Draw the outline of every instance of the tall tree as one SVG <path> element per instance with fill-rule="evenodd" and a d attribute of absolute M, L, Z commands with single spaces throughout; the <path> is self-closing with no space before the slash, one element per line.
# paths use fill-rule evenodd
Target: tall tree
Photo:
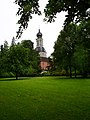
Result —
<path fill-rule="evenodd" d="M 15 40 L 15 38 L 13 37 L 11 42 L 11 46 L 12 46 L 16 45 Z"/>
<path fill-rule="evenodd" d="M 14 73 L 16 76 L 16 78 L 17 80 L 19 75 L 25 75 L 23 74 L 28 75 L 30 75 L 32 73 L 33 75 L 35 71 L 37 73 L 39 69 L 39 60 L 37 52 L 28 48 L 23 47 L 22 44 L 18 44 L 20 45 L 16 45 L 9 48 L 11 49 L 9 49 L 6 57 L 6 62 L 5 60 L 7 70 Z"/>
<path fill-rule="evenodd" d="M 71 74 L 71 68 L 75 69 L 75 73 L 76 75 L 76 70 L 85 77 L 88 75 L 86 74 L 90 74 L 90 61 L 89 63 L 90 59 L 90 21 L 88 20 L 86 21 L 84 21 L 79 24 L 80 25 L 71 24 L 65 27 L 64 28 L 60 33 L 60 35 L 58 37 L 57 41 L 55 43 L 54 48 L 54 52 L 53 54 L 55 62 L 56 67 L 61 68 L 63 68 L 67 70 L 69 67 L 70 71 Z"/>
<path fill-rule="evenodd" d="M 6 61 L 7 57 L 6 57 L 8 52 L 9 46 L 8 47 L 8 42 L 6 41 L 4 41 L 4 45 L 1 45 L 0 58 L 0 76 L 4 76 L 3 75 L 6 71 L 6 67 L 7 65 L 5 61 Z"/>
<path fill-rule="evenodd" d="M 4 44 L 4 48 L 3 48 L 5 51 L 8 50 L 8 46 L 9 48 L 8 43 L 5 39 Z"/>
<path fill-rule="evenodd" d="M 75 49 L 76 41 L 75 35 L 76 37 L 75 33 L 76 35 L 76 26 L 75 24 L 71 24 L 66 27 L 65 28 L 65 29 L 60 32 L 60 35 L 59 35 L 57 40 L 54 46 L 54 54 L 53 52 L 54 59 L 56 66 L 56 68 L 65 69 L 68 74 L 68 68 L 70 72 L 70 77 L 72 77 L 72 68 L 73 64 L 72 59 Z"/>
<path fill-rule="evenodd" d="M 29 75 L 34 75 L 38 73 L 39 71 L 39 66 L 40 62 L 39 55 L 33 48 L 30 48 L 32 47 L 28 45 L 30 44 L 27 44 L 21 43 L 16 45 L 10 46 L 8 50 L 5 49 L 5 52 L 4 50 L 0 51 L 0 75 L 4 76 L 4 73 L 8 73 L 12 72 L 16 77 L 17 80 L 18 78 L 18 76 L 21 75 L 25 75 L 25 76 L 27 75 L 31 76 Z M 26 40 L 25 43 L 27 43 Z M 30 42 L 31 44 L 31 41 Z"/>
<path fill-rule="evenodd" d="M 89 46 L 90 42 L 90 31 L 89 33 L 90 29 L 90 21 L 88 20 L 89 21 L 84 21 L 80 23 L 82 24 L 79 24 L 77 31 L 77 35 L 78 41 L 75 53 L 74 54 L 74 58 L 76 66 L 79 72 L 80 71 L 81 72 L 83 76 L 87 76 L 87 72 L 88 73 L 90 74 L 90 61 L 89 63 L 90 59 L 90 44 Z"/>
<path fill-rule="evenodd" d="M 8 52 L 6 61 L 7 65 L 7 70 L 11 72 L 15 73 L 16 77 L 16 79 L 18 79 L 18 75 L 24 72 L 24 70 L 27 66 L 28 69 L 29 63 L 30 65 L 28 57 L 29 53 L 29 51 L 30 50 L 26 49 L 20 45 L 18 45 L 16 46 L 10 47 L 9 51 Z"/>

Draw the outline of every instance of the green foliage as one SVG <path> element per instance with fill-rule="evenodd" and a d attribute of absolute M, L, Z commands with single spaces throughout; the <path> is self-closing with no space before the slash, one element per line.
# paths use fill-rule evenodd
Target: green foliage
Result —
<path fill-rule="evenodd" d="M 58 69 L 63 69 L 61 70 L 66 69 L 66 72 L 69 68 L 71 73 L 71 68 L 73 63 L 72 60 L 73 55 L 75 50 L 76 36 L 75 38 L 76 34 L 76 26 L 75 24 L 71 24 L 69 25 L 68 26 L 64 28 L 65 29 L 61 31 L 59 36 L 58 37 L 58 38 L 54 46 L 54 54 L 53 52 L 54 61 L 56 65 L 55 64 L 57 70 Z"/>
<path fill-rule="evenodd" d="M 67 12 L 66 19 L 64 24 L 67 25 L 69 23 L 74 22 L 72 21 L 76 20 L 76 22 L 81 21 L 81 20 L 87 18 L 85 17 L 89 17 L 86 13 L 87 9 L 90 8 L 90 1 L 88 0 L 77 0 L 71 1 L 73 0 L 49 0 L 48 4 L 46 6 L 45 10 L 44 10 L 46 18 L 47 21 L 50 22 L 54 21 L 56 17 L 56 14 L 61 12 L 63 11 Z"/>
<path fill-rule="evenodd" d="M 24 75 L 29 76 L 33 74 L 37 74 L 39 71 L 39 55 L 30 45 L 32 44 L 26 44 L 26 43 L 31 43 L 31 40 L 30 42 L 28 41 L 30 40 L 26 41 L 20 44 L 14 45 L 9 47 L 9 49 L 6 49 L 0 52 L 0 76 L 6 77 L 6 74 L 8 78 L 9 74 L 8 76 L 9 72 L 12 72 L 16 77 L 17 80 L 19 75 L 20 77 L 21 75 L 26 76 Z"/>
<path fill-rule="evenodd" d="M 16 78 L 20 72 L 21 74 L 26 66 L 27 68 L 29 64 L 28 54 L 29 56 L 29 51 L 30 50 L 26 49 L 20 45 L 16 45 L 18 46 L 14 46 L 9 49 L 8 53 L 8 57 L 7 62 L 9 66 L 8 65 L 8 70 L 11 71 L 12 71 L 16 74 Z"/>
<path fill-rule="evenodd" d="M 11 46 L 15 46 L 16 45 L 15 40 L 15 38 L 13 37 L 11 42 Z"/>
<path fill-rule="evenodd" d="M 46 19 L 48 23 L 49 22 L 55 21 L 56 15 L 58 13 L 63 12 L 61 11 L 67 12 L 66 18 L 64 24 L 64 25 L 68 25 L 69 23 L 74 22 L 74 21 L 79 22 L 84 19 L 85 19 L 85 20 L 90 18 L 90 1 L 88 0 L 73 0 L 75 1 L 69 0 L 49 0 L 47 5 L 46 6 L 44 10 L 45 16 L 45 21 Z M 31 18 L 32 20 L 32 15 L 35 14 L 41 15 L 41 11 L 39 9 L 39 0 L 15 0 L 15 4 L 19 5 L 18 6 L 18 10 L 17 15 L 21 17 L 20 18 L 18 21 L 19 26 L 20 25 L 19 29 L 17 33 L 17 38 L 20 38 L 22 33 L 23 33 L 23 29 L 26 29 L 28 26 L 28 22 L 29 22 Z"/>
<path fill-rule="evenodd" d="M 4 50 L 8 50 L 8 43 L 5 39 L 4 44 Z"/>
<path fill-rule="evenodd" d="M 81 22 L 79 25 L 71 24 L 67 25 L 69 26 L 63 27 L 65 28 L 61 31 L 59 36 L 58 37 L 56 43 L 55 41 L 53 56 L 54 61 L 56 69 L 58 70 L 62 70 L 65 69 L 67 74 L 69 73 L 68 70 L 70 71 L 70 74 L 72 74 L 71 72 L 75 70 L 75 77 L 76 75 L 76 71 L 78 70 L 80 74 L 81 74 L 86 77 L 88 73 L 89 75 L 90 73 L 90 61 L 89 63 L 90 59 L 90 32 L 89 34 L 90 28 L 90 20 L 86 21 Z"/>
<path fill-rule="evenodd" d="M 15 77 L 15 74 L 12 72 L 7 71 L 9 72 L 5 71 L 7 72 L 5 72 L 4 70 L 0 72 L 0 78 L 6 78 Z"/>
<path fill-rule="evenodd" d="M 31 49 L 33 49 L 33 42 L 30 40 L 24 40 L 20 43 L 24 46 L 23 47 Z"/>
<path fill-rule="evenodd" d="M 78 67 L 78 69 L 82 69 L 82 70 L 88 67 L 86 65 L 87 63 L 87 59 L 88 55 L 87 57 L 87 51 L 85 50 L 79 46 L 80 47 L 76 49 L 78 50 L 74 53 L 74 58 L 76 63 Z"/>
<path fill-rule="evenodd" d="M 56 77 L 34 77 L 30 78 L 24 78 L 20 80 L 10 79 L 0 79 L 0 119 L 3 120 L 48 120 L 60 120 L 58 119 L 65 120 L 89 120 L 90 118 L 90 79 L 72 79 Z"/>
<path fill-rule="evenodd" d="M 18 10 L 17 15 L 21 17 L 20 18 L 18 21 L 19 26 L 20 25 L 19 29 L 17 33 L 17 38 L 21 37 L 21 35 L 23 31 L 24 28 L 25 30 L 28 26 L 28 23 L 31 18 L 32 20 L 32 14 L 36 14 L 40 15 L 41 13 L 39 10 L 39 6 L 38 1 L 40 0 L 31 0 L 33 1 L 29 0 L 15 0 L 15 3 L 19 6 Z"/>
<path fill-rule="evenodd" d="M 8 52 L 8 46 L 9 48 L 8 43 L 7 41 L 4 41 L 4 45 L 1 45 L 0 58 L 0 77 L 4 75 L 2 74 L 6 74 L 6 65 L 7 67 L 6 61 L 7 57 L 6 56 Z"/>
<path fill-rule="evenodd" d="M 77 34 L 78 38 L 78 42 L 75 54 L 75 56 L 77 55 L 77 57 L 75 57 L 75 58 L 76 62 L 78 66 L 77 68 L 77 70 L 79 66 L 79 68 L 82 72 L 82 73 L 86 74 L 85 76 L 87 76 L 88 73 L 89 75 L 90 73 L 90 62 L 89 64 L 90 59 L 90 55 L 88 54 L 90 54 L 89 50 L 90 48 L 89 43 L 90 45 L 90 31 L 89 33 L 90 29 L 90 20 L 86 21 L 83 21 L 78 27 L 78 36 Z"/>

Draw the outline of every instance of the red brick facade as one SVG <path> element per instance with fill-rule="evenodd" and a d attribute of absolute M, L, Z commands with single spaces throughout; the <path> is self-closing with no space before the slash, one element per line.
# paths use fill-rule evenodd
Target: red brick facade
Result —
<path fill-rule="evenodd" d="M 48 70 L 49 64 L 48 58 L 43 58 L 42 56 L 40 64 L 41 70 Z"/>

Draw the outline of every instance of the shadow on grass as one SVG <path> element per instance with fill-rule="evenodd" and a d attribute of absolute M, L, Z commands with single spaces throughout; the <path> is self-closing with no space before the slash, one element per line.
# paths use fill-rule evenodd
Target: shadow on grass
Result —
<path fill-rule="evenodd" d="M 81 80 L 90 79 L 90 77 L 87 77 L 85 78 L 81 76 L 74 77 L 73 75 L 70 79 L 70 76 L 57 76 L 53 76 L 53 79 L 55 77 L 55 80 Z"/>
<path fill-rule="evenodd" d="M 44 78 L 46 77 L 47 79 L 51 77 L 54 78 L 56 79 L 54 80 L 81 80 L 90 79 L 90 77 L 86 78 L 80 77 L 75 77 L 77 78 L 73 77 L 71 78 L 68 76 L 47 76 L 49 77 L 45 76 L 41 76 L 43 77 L 39 77 L 41 78 L 45 77 Z M 14 78 L 0 78 L 0 81 L 4 82 L 5 81 L 17 81 L 26 80 L 30 80 L 34 77 L 19 77 L 18 79 Z"/>
<path fill-rule="evenodd" d="M 33 77 L 19 77 L 18 79 L 14 78 L 0 78 L 0 81 L 4 81 L 2 82 L 7 81 L 16 81 L 25 80 L 29 80 Z"/>

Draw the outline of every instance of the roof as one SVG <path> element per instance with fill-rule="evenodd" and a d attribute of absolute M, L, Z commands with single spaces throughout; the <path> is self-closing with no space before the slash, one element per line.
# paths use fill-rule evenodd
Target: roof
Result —
<path fill-rule="evenodd" d="M 41 52 L 46 52 L 44 47 L 36 47 L 36 51 Z"/>
<path fill-rule="evenodd" d="M 46 57 L 41 57 L 40 60 L 44 62 L 49 62 L 48 58 Z"/>
<path fill-rule="evenodd" d="M 37 37 L 42 37 L 42 33 L 40 32 L 40 28 L 38 34 L 37 32 Z"/>

